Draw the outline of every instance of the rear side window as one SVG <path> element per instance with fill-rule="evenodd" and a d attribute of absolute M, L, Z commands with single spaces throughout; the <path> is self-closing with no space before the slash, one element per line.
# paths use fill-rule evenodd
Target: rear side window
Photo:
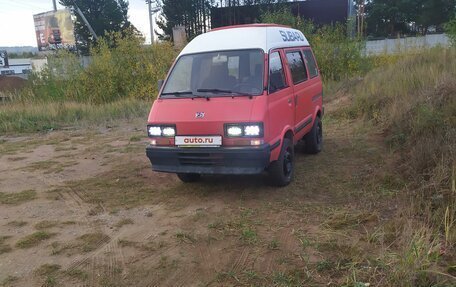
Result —
<path fill-rule="evenodd" d="M 318 70 L 315 59 L 311 50 L 304 50 L 304 55 L 307 62 L 308 67 L 310 76 L 312 78 L 318 76 Z"/>
<path fill-rule="evenodd" d="M 287 54 L 287 58 L 290 69 L 292 75 L 293 83 L 297 84 L 306 80 L 307 80 L 307 73 L 303 59 L 300 52 L 296 51 L 297 52 L 288 52 Z"/>
<path fill-rule="evenodd" d="M 274 52 L 270 54 L 269 61 L 269 93 L 273 93 L 277 91 L 286 87 L 283 67 L 279 52 Z"/>

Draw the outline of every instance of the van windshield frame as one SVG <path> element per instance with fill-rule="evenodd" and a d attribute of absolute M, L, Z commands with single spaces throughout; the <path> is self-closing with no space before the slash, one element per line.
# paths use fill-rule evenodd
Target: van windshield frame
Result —
<path fill-rule="evenodd" d="M 174 65 L 167 78 L 160 93 L 159 98 L 163 99 L 174 98 L 189 98 L 202 97 L 206 98 L 219 97 L 260 96 L 264 94 L 265 88 L 264 80 L 265 54 L 262 49 L 241 49 L 237 50 L 225 50 L 186 54 L 179 57 Z"/>

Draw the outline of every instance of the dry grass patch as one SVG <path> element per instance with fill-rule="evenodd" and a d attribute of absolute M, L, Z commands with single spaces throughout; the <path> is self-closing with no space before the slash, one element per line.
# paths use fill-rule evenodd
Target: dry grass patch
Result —
<path fill-rule="evenodd" d="M 11 205 L 15 205 L 30 201 L 35 199 L 37 194 L 36 191 L 32 190 L 25 190 L 20 192 L 14 193 L 8 193 L 0 192 L 0 203 L 2 204 Z"/>
<path fill-rule="evenodd" d="M 52 250 L 52 255 L 55 255 L 63 253 L 69 256 L 74 254 L 87 253 L 95 250 L 105 243 L 109 241 L 110 237 L 103 233 L 99 232 L 89 233 L 80 236 L 73 242 L 62 244 L 58 242 L 54 242 L 51 244 Z"/>
<path fill-rule="evenodd" d="M 14 283 L 19 280 L 19 278 L 15 276 L 8 275 L 1 283 L 1 286 L 6 287 L 10 286 L 14 286 Z"/>
<path fill-rule="evenodd" d="M 16 227 L 22 227 L 28 224 L 28 222 L 24 221 L 20 221 L 14 220 L 16 221 L 11 221 L 7 223 L 7 226 Z"/>
<path fill-rule="evenodd" d="M 55 227 L 59 225 L 59 222 L 57 221 L 52 221 L 44 220 L 46 221 L 42 221 L 36 224 L 35 225 L 35 229 L 40 230 L 47 229 Z"/>
<path fill-rule="evenodd" d="M 130 218 L 124 218 L 126 219 L 121 219 L 120 221 L 115 224 L 116 229 L 117 228 L 120 228 L 124 226 L 125 225 L 129 225 L 134 224 L 134 221 Z"/>
<path fill-rule="evenodd" d="M 10 236 L 0 236 L 0 254 L 6 253 L 11 251 L 12 249 L 9 245 L 5 243 L 6 240 L 10 238 Z"/>
<path fill-rule="evenodd" d="M 16 247 L 23 249 L 30 248 L 35 246 L 41 243 L 41 242 L 49 239 L 55 235 L 55 233 L 51 233 L 44 231 L 38 231 L 36 232 L 31 234 L 24 237 L 18 241 L 16 243 Z"/>
<path fill-rule="evenodd" d="M 47 276 L 55 274 L 61 269 L 61 266 L 57 264 L 43 264 L 34 271 L 34 273 L 40 276 Z"/>
<path fill-rule="evenodd" d="M 88 280 L 89 276 L 89 275 L 87 272 L 80 269 L 69 269 L 64 272 L 65 275 L 71 278 L 81 280 L 79 281 L 84 281 Z"/>

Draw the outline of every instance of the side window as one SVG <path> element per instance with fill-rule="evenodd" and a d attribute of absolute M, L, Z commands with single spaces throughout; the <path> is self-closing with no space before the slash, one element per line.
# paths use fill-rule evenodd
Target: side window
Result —
<path fill-rule="evenodd" d="M 307 74 L 307 73 L 303 59 L 300 52 L 296 51 L 297 52 L 287 52 L 287 58 L 290 69 L 292 75 L 293 83 L 297 84 L 304 81 L 308 79 Z"/>
<path fill-rule="evenodd" d="M 286 87 L 285 78 L 283 67 L 279 52 L 274 52 L 270 54 L 269 59 L 269 93 L 273 93 L 277 91 Z"/>
<path fill-rule="evenodd" d="M 311 50 L 304 50 L 304 55 L 308 65 L 309 73 L 311 78 L 318 76 L 318 70 L 315 59 Z"/>

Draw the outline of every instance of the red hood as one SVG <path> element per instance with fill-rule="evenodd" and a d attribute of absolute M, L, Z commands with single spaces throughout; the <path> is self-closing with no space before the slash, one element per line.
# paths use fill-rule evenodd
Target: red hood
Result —
<path fill-rule="evenodd" d="M 257 101 L 262 96 L 250 98 L 248 97 L 218 97 L 207 100 L 205 98 L 185 99 L 160 99 L 155 101 L 148 118 L 148 123 L 165 124 L 176 124 L 178 134 L 183 135 L 194 135 L 223 134 L 223 126 L 225 123 L 248 122 L 252 121 L 252 112 Z M 200 118 L 195 117 L 197 113 L 204 113 L 204 117 Z"/>

